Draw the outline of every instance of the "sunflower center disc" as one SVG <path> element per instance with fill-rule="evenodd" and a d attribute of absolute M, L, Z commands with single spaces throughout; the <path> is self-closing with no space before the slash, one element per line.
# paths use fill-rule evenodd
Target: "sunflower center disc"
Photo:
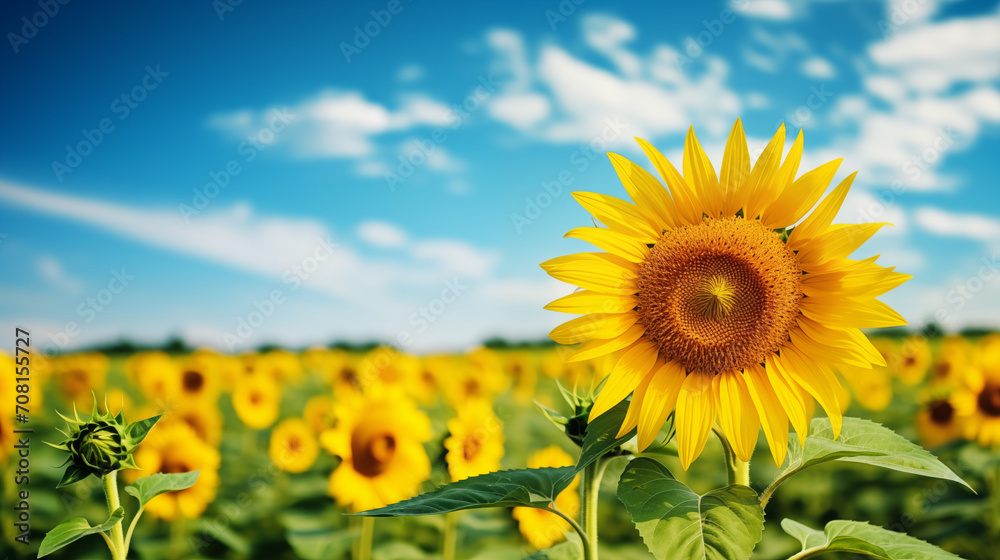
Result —
<path fill-rule="evenodd" d="M 640 266 L 638 277 L 638 310 L 648 338 L 657 345 L 662 356 L 682 364 L 687 370 L 713 373 L 740 370 L 762 361 L 788 340 L 788 331 L 794 323 L 802 294 L 800 284 L 802 274 L 794 254 L 776 234 L 756 221 L 736 217 L 724 219 L 707 219 L 700 224 L 667 231 L 655 244 L 648 259 Z"/>

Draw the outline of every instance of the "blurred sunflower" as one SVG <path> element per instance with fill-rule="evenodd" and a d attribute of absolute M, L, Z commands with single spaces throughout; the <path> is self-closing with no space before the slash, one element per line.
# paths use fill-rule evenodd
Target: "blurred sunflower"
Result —
<path fill-rule="evenodd" d="M 411 393 L 417 401 L 424 405 L 430 405 L 436 403 L 440 397 L 442 379 L 448 376 L 450 359 L 446 356 L 432 355 L 423 358 L 420 362 L 417 372 L 412 381 Z"/>
<path fill-rule="evenodd" d="M 305 421 L 297 418 L 289 418 L 284 420 L 272 431 L 269 446 L 269 456 L 274 465 L 281 470 L 292 473 L 301 473 L 307 471 L 315 463 L 320 449 L 315 436 Z"/>
<path fill-rule="evenodd" d="M 158 352 L 144 352 L 138 353 L 128 359 L 125 364 L 126 375 L 132 380 L 149 402 L 155 404 L 160 411 L 172 407 L 174 397 L 179 393 L 180 373 L 178 365 L 175 360 L 165 353 Z"/>
<path fill-rule="evenodd" d="M 14 432 L 14 415 L 9 412 L 5 406 L 0 406 L 0 465 L 5 464 L 8 456 L 12 454 L 16 440 Z M 5 393 L 2 397 L 8 397 Z"/>
<path fill-rule="evenodd" d="M 451 370 L 442 381 L 442 389 L 446 400 L 452 408 L 457 408 L 470 399 L 483 399 L 491 401 L 507 387 L 507 381 L 499 362 L 491 351 L 483 347 L 461 357 L 456 357 L 453 361 Z"/>
<path fill-rule="evenodd" d="M 101 393 L 104 388 L 109 365 L 108 359 L 104 354 L 97 352 L 88 352 L 58 357 L 54 360 L 53 372 L 60 391 L 67 401 L 73 402 L 80 408 L 85 410 L 93 404 L 93 392 Z"/>
<path fill-rule="evenodd" d="M 889 363 L 896 376 L 906 385 L 913 386 L 923 381 L 931 364 L 931 350 L 927 339 L 921 336 L 911 336 L 906 338 L 898 348 L 898 355 L 893 356 Z"/>
<path fill-rule="evenodd" d="M 458 409 L 457 416 L 447 421 L 447 428 L 450 435 L 444 440 L 447 466 L 453 481 L 459 480 L 499 470 L 500 461 L 504 454 L 504 441 L 503 424 L 494 413 L 490 402 L 481 400 L 471 400 Z"/>
<path fill-rule="evenodd" d="M 374 387 L 368 394 L 347 394 L 336 406 L 336 426 L 320 435 L 320 442 L 324 449 L 342 460 L 331 476 L 327 492 L 342 506 L 348 507 L 355 512 L 376 508 L 415 496 L 421 483 L 429 477 L 431 469 L 430 461 L 422 444 L 432 437 L 430 419 L 397 388 Z"/>
<path fill-rule="evenodd" d="M 807 404 L 816 398 L 829 415 L 836 436 L 842 422 L 832 364 L 883 365 L 883 360 L 860 329 L 906 324 L 901 316 L 876 298 L 911 277 L 875 264 L 875 257 L 857 261 L 847 258 L 885 224 L 832 224 L 856 175 L 852 174 L 820 201 L 841 160 L 832 161 L 795 179 L 802 153 L 801 131 L 782 164 L 785 129 L 781 126 L 752 168 L 741 123 L 736 121 L 726 146 L 719 178 L 691 129 L 685 142 L 683 177 L 662 154 L 643 140 L 638 140 L 668 185 L 669 191 L 643 168 L 616 154 L 609 154 L 618 176 L 636 204 L 601 194 L 578 192 L 573 195 L 604 227 L 575 228 L 566 235 L 590 242 L 607 252 L 584 253 L 555 258 L 541 265 L 551 276 L 584 289 L 548 304 L 547 309 L 585 315 L 555 328 L 549 337 L 562 344 L 585 343 L 567 359 L 577 362 L 623 350 L 589 414 L 591 421 L 633 394 L 622 434 L 637 426 L 640 450 L 653 442 L 667 416 L 674 410 L 680 460 L 685 470 L 701 452 L 716 418 L 739 460 L 749 461 L 762 424 L 775 461 L 780 465 L 786 451 L 789 420 L 803 440 L 808 430 Z"/>
<path fill-rule="evenodd" d="M 953 404 L 946 396 L 939 394 L 929 396 L 919 410 L 915 418 L 915 422 L 921 442 L 926 448 L 931 449 L 963 437 L 963 429 L 962 424 Z"/>
<path fill-rule="evenodd" d="M 257 356 L 253 363 L 254 372 L 268 374 L 278 383 L 297 383 L 302 379 L 303 369 L 301 361 L 298 355 L 283 349 L 274 349 Z"/>
<path fill-rule="evenodd" d="M 216 406 L 207 406 L 195 402 L 193 403 L 184 403 L 169 411 L 163 418 L 169 422 L 181 422 L 189 426 L 202 441 L 216 447 L 221 443 L 223 424 L 222 412 Z"/>
<path fill-rule="evenodd" d="M 867 410 L 876 411 L 884 410 L 891 403 L 893 394 L 891 379 L 888 368 L 880 366 L 874 366 L 868 369 L 857 367 L 852 367 L 841 364 L 837 369 L 846 382 L 859 405 Z"/>
<path fill-rule="evenodd" d="M 355 355 L 345 353 L 342 358 L 329 373 L 328 382 L 332 388 L 335 396 L 356 393 L 360 391 L 362 386 L 359 368 L 361 367 L 359 358 Z"/>
<path fill-rule="evenodd" d="M 522 507 L 514 507 L 512 514 L 513 518 L 518 521 L 519 530 L 524 538 L 534 547 L 539 550 L 548 548 L 565 538 L 565 533 L 570 530 L 570 525 L 556 514 L 536 508 Z M 528 461 L 528 468 L 564 467 L 575 464 L 572 458 L 558 446 L 552 445 L 533 454 Z M 554 505 L 559 511 L 572 518 L 578 515 L 580 504 L 578 490 L 579 477 L 557 496 Z"/>
<path fill-rule="evenodd" d="M 538 364 L 536 356 L 533 352 L 523 351 L 511 351 L 502 355 L 503 369 L 513 384 L 513 395 L 520 403 L 530 403 L 534 398 L 537 381 Z"/>
<path fill-rule="evenodd" d="M 217 449 L 198 438 L 190 427 L 183 423 L 168 423 L 153 430 L 133 455 L 140 469 L 122 471 L 126 481 L 130 483 L 144 476 L 156 473 L 181 473 L 200 470 L 197 484 L 187 489 L 160 495 L 146 504 L 145 510 L 157 518 L 168 520 L 183 518 L 198 518 L 215 498 L 219 483 L 220 454 Z"/>
<path fill-rule="evenodd" d="M 255 429 L 263 429 L 272 425 L 278 417 L 281 398 L 280 386 L 271 376 L 264 374 L 255 374 L 243 378 L 237 384 L 232 396 L 232 402 L 237 415 L 245 426 Z"/>
<path fill-rule="evenodd" d="M 942 338 L 937 354 L 931 367 L 931 383 L 935 385 L 948 386 L 954 386 L 961 378 L 962 374 L 969 364 L 972 350 L 970 343 L 965 337 L 953 335 Z"/>
<path fill-rule="evenodd" d="M 978 441 L 983 447 L 1000 446 L 1000 333 L 981 338 L 978 346 L 974 365 L 966 370 L 962 383 L 952 396 L 952 402 L 965 425 L 965 435 L 968 439 Z"/>
<path fill-rule="evenodd" d="M 185 357 L 178 362 L 179 372 L 176 388 L 178 392 L 177 400 L 183 403 L 190 403 L 194 402 L 201 403 L 206 406 L 215 406 L 221 391 L 221 381 L 219 373 L 216 368 L 216 362 L 211 355 L 203 353 L 195 353 Z"/>
<path fill-rule="evenodd" d="M 332 396 L 324 395 L 317 395 L 308 400 L 304 409 L 303 418 L 306 423 L 315 434 L 319 434 L 328 429 L 333 427 L 335 422 L 334 409 L 335 401 Z"/>

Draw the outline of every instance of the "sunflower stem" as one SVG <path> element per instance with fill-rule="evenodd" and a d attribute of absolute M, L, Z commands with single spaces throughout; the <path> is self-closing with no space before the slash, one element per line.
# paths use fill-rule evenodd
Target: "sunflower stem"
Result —
<path fill-rule="evenodd" d="M 117 471 L 112 471 L 102 477 L 103 484 L 109 512 L 109 518 L 115 511 L 121 507 L 117 481 Z M 125 560 L 127 556 L 127 551 L 124 540 L 123 523 L 121 519 L 111 528 L 109 549 L 111 548 L 113 560 Z"/>
<path fill-rule="evenodd" d="M 749 467 L 749 461 L 743 461 L 738 458 L 731 445 L 723 432 L 719 429 L 713 428 L 721 443 L 724 450 L 729 485 L 739 485 L 750 486 Z"/>
<path fill-rule="evenodd" d="M 455 560 L 456 556 L 458 528 L 458 520 L 459 512 L 450 512 L 445 515 L 445 525 L 442 548 L 442 560 Z"/>
<path fill-rule="evenodd" d="M 581 498 L 581 513 L 585 535 L 584 544 L 584 560 L 598 560 L 598 509 L 600 488 L 602 479 L 609 460 L 602 457 L 584 469 L 582 482 L 580 486 Z"/>
<path fill-rule="evenodd" d="M 361 524 L 361 533 L 359 543 L 359 547 L 358 560 L 371 560 L 374 534 L 374 517 L 363 517 Z"/>

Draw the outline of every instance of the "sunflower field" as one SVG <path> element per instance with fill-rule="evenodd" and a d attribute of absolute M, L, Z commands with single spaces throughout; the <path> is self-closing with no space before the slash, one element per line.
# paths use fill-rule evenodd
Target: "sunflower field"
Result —
<path fill-rule="evenodd" d="M 581 449 L 564 435 L 573 431 L 559 419 L 573 414 L 565 398 L 590 393 L 607 367 L 607 358 L 565 363 L 562 350 L 551 346 L 504 347 L 498 344 L 461 354 L 413 356 L 383 346 L 369 349 L 313 348 L 299 352 L 276 349 L 234 356 L 203 350 L 183 354 L 148 351 L 126 354 L 89 352 L 56 356 L 34 366 L 34 409 L 50 411 L 32 417 L 33 442 L 59 441 L 63 415 L 97 408 L 132 419 L 164 414 L 135 454 L 136 469 L 121 471 L 127 483 L 155 473 L 201 472 L 194 487 L 153 498 L 134 532 L 133 556 L 145 559 L 231 558 L 338 559 L 356 557 L 364 521 L 346 514 L 391 504 L 451 482 L 500 469 L 562 467 L 575 464 Z M 768 517 L 793 516 L 815 527 L 831 519 L 862 519 L 925 539 L 966 558 L 991 558 L 1000 525 L 1000 504 L 996 499 L 1000 460 L 992 449 L 1000 440 L 1000 334 L 933 337 L 918 335 L 888 337 L 875 335 L 872 341 L 887 363 L 860 376 L 842 371 L 838 404 L 844 414 L 872 419 L 931 449 L 976 492 L 942 480 L 919 478 L 862 464 L 817 465 L 782 487 L 767 505 Z M 373 522 L 375 559 L 521 558 L 573 538 L 567 521 L 545 510 L 517 506 Z M 96 477 L 56 490 L 64 460 L 56 449 L 32 443 L 32 533 L 39 537 L 68 517 L 101 518 L 106 505 Z M 624 458 L 610 462 L 600 501 L 601 554 L 609 558 L 646 558 L 649 554 L 610 484 L 627 465 Z M 654 457 L 694 490 L 724 484 L 721 445 L 712 438 L 699 461 L 682 470 L 676 442 L 667 426 L 640 456 Z M 754 558 L 780 558 L 799 550 L 793 537 L 768 528 Z M 50 558 L 105 558 L 105 544 L 93 536 L 53 553 Z M 770 481 L 777 469 L 761 438 L 751 467 L 754 480 Z M 577 479 L 555 498 L 558 508 L 572 517 L 581 507 Z M 2 511 L 4 548 L 14 550 L 16 510 Z M 14 448 L 13 411 L 4 409 L 0 431 L 5 452 Z M 1 363 L 5 404 L 16 372 L 12 357 L 4 355 Z M 18 458 L 8 452 L 1 456 L 5 482 L 18 467 Z M 14 486 L 4 484 L 3 504 L 15 504 Z"/>

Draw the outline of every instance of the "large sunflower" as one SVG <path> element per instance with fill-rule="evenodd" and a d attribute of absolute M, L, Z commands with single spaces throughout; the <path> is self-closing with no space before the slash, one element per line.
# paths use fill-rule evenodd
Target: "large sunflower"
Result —
<path fill-rule="evenodd" d="M 553 277 L 584 289 L 548 304 L 547 309 L 585 315 L 555 328 L 549 336 L 563 344 L 585 343 L 567 358 L 573 362 L 621 352 L 590 412 L 591 421 L 633 393 L 622 434 L 637 426 L 639 448 L 650 446 L 669 414 L 674 410 L 680 459 L 685 469 L 700 453 L 716 419 L 740 460 L 749 460 L 762 424 L 776 463 L 783 462 L 789 421 L 804 440 L 813 397 L 823 406 L 839 434 L 838 381 L 831 366 L 869 367 L 886 363 L 859 329 L 906 324 L 900 315 L 875 298 L 911 277 L 875 264 L 875 257 L 859 260 L 847 258 L 884 224 L 832 224 L 856 175 L 852 174 L 819 202 L 842 160 L 831 161 L 795 179 L 802 153 L 801 132 L 782 163 L 785 128 L 780 127 L 752 168 L 741 122 L 737 121 L 728 139 L 719 177 L 690 129 L 684 149 L 683 177 L 661 153 L 643 140 L 638 141 L 667 184 L 669 191 L 640 166 L 617 154 L 608 154 L 634 204 L 611 196 L 582 192 L 572 194 L 604 226 L 575 228 L 566 235 L 587 241 L 606 251 L 571 255 L 550 260 L 541 265 Z"/>
<path fill-rule="evenodd" d="M 499 470 L 501 460 L 504 454 L 504 441 L 503 424 L 494 413 L 490 402 L 480 399 L 473 399 L 458 409 L 456 416 L 447 422 L 447 428 L 450 435 L 444 441 L 444 446 L 447 451 L 446 458 L 449 472 L 453 480 L 457 481 Z"/>

